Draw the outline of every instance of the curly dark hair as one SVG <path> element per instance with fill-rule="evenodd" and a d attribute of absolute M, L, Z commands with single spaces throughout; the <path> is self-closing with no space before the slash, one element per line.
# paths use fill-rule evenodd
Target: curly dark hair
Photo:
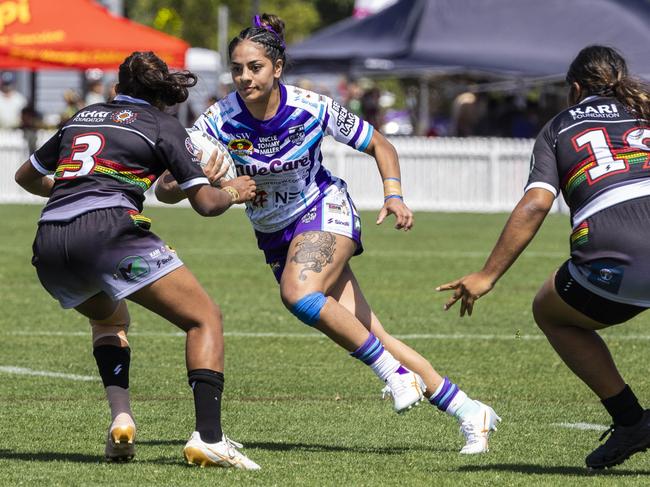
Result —
<path fill-rule="evenodd" d="M 650 87 L 629 75 L 626 61 L 616 49 L 600 45 L 591 45 L 581 50 L 571 64 L 566 76 L 566 81 L 570 84 L 575 82 L 584 90 L 587 95 L 595 95 L 613 97 L 622 103 L 638 118 L 650 120 Z"/>
<path fill-rule="evenodd" d="M 188 88 L 195 86 L 197 82 L 197 76 L 189 71 L 170 72 L 166 63 L 151 51 L 137 51 L 129 55 L 119 67 L 118 83 L 115 92 L 143 99 L 162 110 L 166 106 L 171 106 L 184 101 L 188 98 L 189 94 Z"/>

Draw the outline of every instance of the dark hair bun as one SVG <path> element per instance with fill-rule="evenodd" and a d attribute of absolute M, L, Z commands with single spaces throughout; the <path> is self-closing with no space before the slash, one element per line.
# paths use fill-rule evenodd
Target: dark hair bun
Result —
<path fill-rule="evenodd" d="M 269 26 L 278 36 L 284 43 L 285 40 L 285 24 L 283 20 L 277 15 L 264 13 L 260 17 L 262 24 Z"/>
<path fill-rule="evenodd" d="M 166 63 L 151 51 L 132 52 L 119 67 L 119 81 L 116 87 L 117 92 L 143 99 L 160 108 L 164 106 L 171 106 L 184 101 L 189 97 L 189 88 L 197 84 L 197 76 L 188 71 L 174 72 L 170 73 Z"/>

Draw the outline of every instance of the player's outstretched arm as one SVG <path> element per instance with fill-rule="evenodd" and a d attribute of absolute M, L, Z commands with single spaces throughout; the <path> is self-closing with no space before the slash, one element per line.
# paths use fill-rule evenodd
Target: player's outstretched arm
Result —
<path fill-rule="evenodd" d="M 30 193 L 40 196 L 49 197 L 53 187 L 54 181 L 36 170 L 33 166 L 30 161 L 25 161 L 15 173 L 15 180 L 17 184 Z"/>
<path fill-rule="evenodd" d="M 157 199 L 162 202 L 168 204 L 174 204 L 186 198 L 187 196 L 181 189 L 174 177 L 167 169 L 160 177 L 157 182 L 154 193 Z"/>
<path fill-rule="evenodd" d="M 533 188 L 525 193 L 511 214 L 500 236 L 482 270 L 468 275 L 437 287 L 437 291 L 453 290 L 453 295 L 444 306 L 445 311 L 449 309 L 459 300 L 461 301 L 460 316 L 471 315 L 475 301 L 490 291 L 498 280 L 510 267 L 534 237 L 552 206 L 555 198 L 554 194 L 547 190 L 539 188 Z"/>
<path fill-rule="evenodd" d="M 384 184 L 384 204 L 378 216 L 376 223 L 381 224 L 388 215 L 392 214 L 396 216 L 395 228 L 407 231 L 411 229 L 414 223 L 414 218 L 412 212 L 405 204 L 402 197 L 401 186 L 401 180 L 398 156 L 396 149 L 383 135 L 376 130 L 374 130 L 371 140 L 365 152 L 375 158 L 380 173 Z"/>
<path fill-rule="evenodd" d="M 174 204 L 188 197 L 179 186 L 172 174 L 167 169 L 159 179 L 155 188 L 155 194 L 159 201 L 169 204 Z M 228 165 L 223 165 L 224 156 L 216 148 L 211 155 L 208 162 L 202 169 L 209 182 L 214 186 L 224 176 L 228 169 Z M 201 158 L 200 152 L 197 158 Z"/>
<path fill-rule="evenodd" d="M 255 197 L 256 187 L 254 180 L 247 176 L 242 176 L 227 182 L 221 189 L 208 185 L 193 186 L 185 190 L 190 203 L 195 211 L 203 216 L 216 216 L 221 214 L 234 204 L 239 204 L 251 200 Z"/>

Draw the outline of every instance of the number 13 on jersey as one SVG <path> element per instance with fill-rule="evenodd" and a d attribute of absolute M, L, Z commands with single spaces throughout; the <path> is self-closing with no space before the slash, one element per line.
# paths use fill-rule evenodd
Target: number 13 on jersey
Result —
<path fill-rule="evenodd" d="M 575 149 L 579 152 L 586 148 L 595 164 L 594 166 L 587 171 L 588 181 L 592 184 L 604 177 L 629 170 L 628 161 L 624 158 L 617 157 L 616 152 L 622 152 L 613 150 L 608 132 L 603 128 L 591 128 L 573 137 L 572 141 Z M 637 127 L 626 132 L 623 136 L 623 140 L 625 145 L 622 150 L 626 152 L 632 149 L 637 149 L 650 152 L 650 147 L 647 142 L 650 142 L 650 127 Z"/>

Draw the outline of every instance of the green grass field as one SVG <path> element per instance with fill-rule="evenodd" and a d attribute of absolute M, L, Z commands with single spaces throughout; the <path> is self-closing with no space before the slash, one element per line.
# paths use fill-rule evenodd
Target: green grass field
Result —
<path fill-rule="evenodd" d="M 373 213 L 363 213 L 365 254 L 351 261 L 367 297 L 385 326 L 430 359 L 438 371 L 457 382 L 471 395 L 493 405 L 503 420 L 487 455 L 468 457 L 458 455 L 463 440 L 454 421 L 426 404 L 403 416 L 393 414 L 391 404 L 380 400 L 381 384 L 367 368 L 293 318 L 280 304 L 278 289 L 255 244 L 253 234 L 241 210 L 208 221 L 182 208 L 151 209 L 145 213 L 154 219 L 153 230 L 171 244 L 223 309 L 226 334 L 226 386 L 223 415 L 225 433 L 245 445 L 245 452 L 263 467 L 260 472 L 191 468 L 182 463 L 182 448 L 193 428 L 193 408 L 183 362 L 184 339 L 172 325 L 133 304 L 130 340 L 133 351 L 131 388 L 138 429 L 137 458 L 128 465 L 104 464 L 103 447 L 109 416 L 99 379 L 75 380 L 75 376 L 97 376 L 87 322 L 72 311 L 63 311 L 41 287 L 29 262 L 39 208 L 35 206 L 1 206 L 0 287 L 2 298 L 0 372 L 0 485 L 8 485 L 404 485 L 650 485 L 650 454 L 640 454 L 604 474 L 590 475 L 583 468 L 584 456 L 597 445 L 600 431 L 568 428 L 566 424 L 608 425 L 608 418 L 594 396 L 566 369 L 533 324 L 529 302 L 546 276 L 566 258 L 569 227 L 566 216 L 550 216 L 534 243 L 493 292 L 478 303 L 473 317 L 460 319 L 457 310 L 442 312 L 445 296 L 433 293 L 436 285 L 480 267 L 505 221 L 506 215 L 417 214 L 415 230 L 405 235 L 388 226 L 375 227 Z M 605 334 L 624 375 L 644 404 L 650 404 L 647 357 L 650 334 L 647 315 Z M 24 369 L 65 374 L 57 377 L 26 375 Z"/>

